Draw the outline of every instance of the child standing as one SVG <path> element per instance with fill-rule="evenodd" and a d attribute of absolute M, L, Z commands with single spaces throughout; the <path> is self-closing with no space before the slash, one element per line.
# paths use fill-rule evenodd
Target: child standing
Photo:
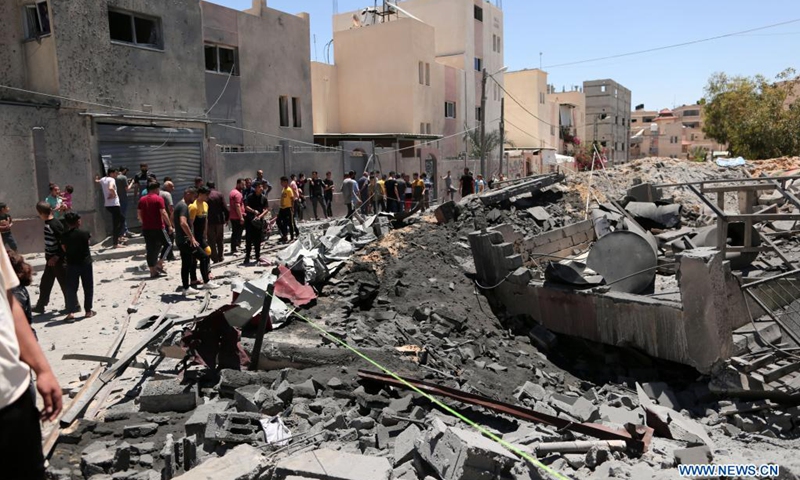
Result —
<path fill-rule="evenodd" d="M 27 287 L 32 284 L 33 273 L 30 265 L 25 261 L 21 255 L 14 251 L 8 251 L 7 253 L 13 269 L 19 281 L 19 285 L 11 289 L 10 291 L 21 305 L 28 322 L 32 327 L 32 315 L 30 297 Z M 36 336 L 35 329 L 33 334 Z"/>
<path fill-rule="evenodd" d="M 67 211 L 72 211 L 72 201 L 74 189 L 73 185 L 65 185 L 65 192 L 62 196 L 63 205 Z"/>
<path fill-rule="evenodd" d="M 85 318 L 93 317 L 96 313 L 92 310 L 93 292 L 93 272 L 90 248 L 90 240 L 91 236 L 88 231 L 81 229 L 81 217 L 77 213 L 69 212 L 65 216 L 65 220 L 68 230 L 62 237 L 62 247 L 65 253 L 67 265 L 67 284 L 68 288 L 67 299 L 67 315 L 66 320 L 74 320 L 74 313 L 81 311 L 77 295 L 79 283 L 83 285 Z"/>
<path fill-rule="evenodd" d="M 2 236 L 3 241 L 5 245 L 9 250 L 16 251 L 18 248 L 12 234 L 11 229 L 13 222 L 9 212 L 11 212 L 7 204 L 0 202 L 0 233 Z"/>

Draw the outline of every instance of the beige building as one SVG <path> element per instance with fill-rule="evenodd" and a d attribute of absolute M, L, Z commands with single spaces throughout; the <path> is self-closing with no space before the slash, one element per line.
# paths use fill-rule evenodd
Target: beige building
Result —
<path fill-rule="evenodd" d="M 441 140 L 420 142 L 426 147 L 436 147 L 438 160 L 463 160 L 471 156 L 463 132 L 480 126 L 481 87 L 484 68 L 493 79 L 487 80 L 486 99 L 486 132 L 499 130 L 501 88 L 503 81 L 503 64 L 503 12 L 491 2 L 455 0 L 408 0 L 399 4 L 399 10 L 390 7 L 370 8 L 333 16 L 333 65 L 312 62 L 312 84 L 315 131 L 316 136 L 334 133 L 408 134 L 437 136 Z"/>
<path fill-rule="evenodd" d="M 576 151 L 576 143 L 584 142 L 586 117 L 585 110 L 585 97 L 580 87 L 572 87 L 571 91 L 556 92 L 554 87 L 548 84 L 548 73 L 538 69 L 527 69 L 522 71 L 509 72 L 505 74 L 506 88 L 512 98 L 506 99 L 505 106 L 505 119 L 507 147 L 524 150 L 537 149 L 551 149 L 560 154 L 571 155 Z"/>
<path fill-rule="evenodd" d="M 588 140 L 597 142 L 608 160 L 612 164 L 626 163 L 629 159 L 629 139 L 631 100 L 631 91 L 612 79 L 602 79 L 583 82 L 583 88 L 586 98 L 587 133 L 590 133 Z"/>
<path fill-rule="evenodd" d="M 706 137 L 702 130 L 703 126 L 703 114 L 704 106 L 700 104 L 682 106 L 674 109 L 663 109 L 658 112 L 645 110 L 641 108 L 631 112 L 630 143 L 631 158 L 641 158 L 649 156 L 654 156 L 676 158 L 692 158 L 698 155 L 726 150 L 726 146 Z"/>

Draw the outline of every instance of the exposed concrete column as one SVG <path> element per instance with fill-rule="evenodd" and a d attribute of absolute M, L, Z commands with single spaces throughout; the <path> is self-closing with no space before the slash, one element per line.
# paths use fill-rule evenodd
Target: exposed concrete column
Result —
<path fill-rule="evenodd" d="M 714 364 L 730 357 L 732 348 L 732 334 L 731 317 L 739 316 L 742 312 L 733 312 L 734 305 L 729 302 L 727 275 L 730 275 L 723 262 L 724 256 L 715 248 L 707 247 L 684 251 L 681 259 L 678 277 L 684 312 L 684 331 L 687 344 L 687 354 L 698 370 L 704 373 L 709 372 Z"/>
<path fill-rule="evenodd" d="M 469 240 L 476 269 L 476 273 L 479 280 L 484 286 L 493 286 L 499 283 L 514 271 L 523 265 L 521 255 L 515 254 L 512 244 L 505 242 L 502 234 L 497 231 L 488 231 L 484 233 L 477 231 L 469 234 Z"/>
<path fill-rule="evenodd" d="M 281 153 L 283 164 L 284 175 L 288 177 L 290 175 L 292 168 L 292 156 L 291 145 L 288 140 L 280 140 Z"/>

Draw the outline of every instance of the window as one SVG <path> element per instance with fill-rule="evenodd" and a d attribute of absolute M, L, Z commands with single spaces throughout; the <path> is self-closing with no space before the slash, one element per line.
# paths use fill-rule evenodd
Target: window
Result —
<path fill-rule="evenodd" d="M 25 18 L 26 38 L 31 39 L 46 35 L 51 33 L 49 18 L 49 13 L 46 0 L 42 0 L 33 4 L 24 6 Z"/>
<path fill-rule="evenodd" d="M 454 102 L 445 102 L 445 117 L 448 118 L 456 118 L 456 103 Z"/>
<path fill-rule="evenodd" d="M 631 123 L 637 123 L 637 119 L 633 119 L 632 118 Z"/>
<path fill-rule="evenodd" d="M 425 134 L 425 124 L 426 123 L 422 122 L 420 124 L 420 134 Z"/>
<path fill-rule="evenodd" d="M 554 125 L 550 125 L 550 135 L 553 136 L 555 135 L 555 127 Z"/>
<path fill-rule="evenodd" d="M 499 36 L 497 36 L 497 45 L 496 49 L 497 53 L 500 53 L 501 51 L 501 37 Z"/>
<path fill-rule="evenodd" d="M 289 127 L 289 104 L 287 96 L 279 96 L 279 105 L 280 127 Z"/>
<path fill-rule="evenodd" d="M 476 121 L 481 121 L 482 119 L 482 114 L 481 107 L 475 107 L 475 117 Z"/>
<path fill-rule="evenodd" d="M 539 103 L 541 104 L 545 104 L 545 94 L 544 92 L 540 92 L 539 95 Z"/>
<path fill-rule="evenodd" d="M 226 74 L 239 75 L 237 62 L 238 52 L 236 48 L 227 47 L 207 44 L 205 47 L 205 65 L 206 71 Z"/>
<path fill-rule="evenodd" d="M 478 57 L 475 57 L 474 60 L 474 69 L 477 71 L 481 71 L 482 69 L 482 59 Z"/>
<path fill-rule="evenodd" d="M 607 89 L 606 85 L 601 85 L 601 93 L 605 93 Z"/>
<path fill-rule="evenodd" d="M 474 18 L 479 21 L 483 22 L 483 9 L 475 4 L 474 9 Z"/>
<path fill-rule="evenodd" d="M 110 38 L 114 41 L 149 47 L 154 48 L 163 49 L 162 40 L 160 29 L 160 22 L 158 19 L 145 17 L 134 14 L 111 10 L 108 11 Z"/>
<path fill-rule="evenodd" d="M 302 126 L 301 109 L 301 105 L 299 97 L 292 97 L 292 103 L 293 123 L 293 127 L 297 128 L 301 128 Z"/>
<path fill-rule="evenodd" d="M 614 96 L 617 97 L 618 95 L 618 90 L 616 87 L 614 90 Z"/>
<path fill-rule="evenodd" d="M 684 110 L 683 116 L 686 117 L 700 116 L 700 111 L 698 110 L 686 110 L 685 112 Z"/>
<path fill-rule="evenodd" d="M 425 85 L 430 86 L 430 63 L 426 63 L 425 66 Z"/>
<path fill-rule="evenodd" d="M 425 128 L 426 126 L 426 131 L 425 133 L 429 135 L 432 133 L 431 123 L 426 123 Z"/>
<path fill-rule="evenodd" d="M 419 84 L 422 85 L 424 84 L 424 62 L 420 61 L 419 63 L 418 61 L 418 68 Z"/>

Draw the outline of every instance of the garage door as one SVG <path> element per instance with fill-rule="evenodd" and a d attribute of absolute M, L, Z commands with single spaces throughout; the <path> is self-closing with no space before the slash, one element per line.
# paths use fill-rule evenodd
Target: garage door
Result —
<path fill-rule="evenodd" d="M 156 175 L 160 183 L 165 176 L 170 176 L 175 184 L 174 200 L 179 201 L 185 188 L 193 185 L 195 176 L 202 176 L 202 156 L 204 140 L 204 130 L 196 128 L 180 128 L 154 127 L 108 124 L 97 124 L 100 154 L 106 167 L 128 167 L 130 179 L 138 172 L 140 163 L 148 164 L 150 172 Z M 137 226 L 135 201 L 132 190 L 129 194 L 129 204 L 127 216 L 129 226 Z"/>

